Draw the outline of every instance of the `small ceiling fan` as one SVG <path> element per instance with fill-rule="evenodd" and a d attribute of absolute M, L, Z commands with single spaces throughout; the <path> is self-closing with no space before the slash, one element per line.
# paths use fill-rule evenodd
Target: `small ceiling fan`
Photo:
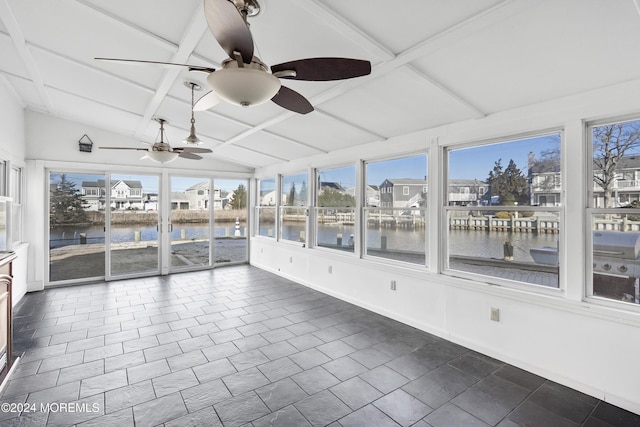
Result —
<path fill-rule="evenodd" d="M 189 71 L 199 71 L 208 73 L 207 81 L 212 90 L 197 101 L 194 106 L 194 110 L 205 110 L 215 105 L 221 99 L 234 104 L 246 107 L 261 104 L 270 100 L 284 108 L 304 115 L 315 109 L 301 93 L 281 85 L 280 79 L 288 79 L 310 81 L 327 81 L 348 79 L 368 75 L 371 71 L 371 63 L 365 60 L 331 57 L 311 58 L 296 60 L 268 67 L 261 59 L 254 55 L 254 43 L 247 19 L 258 14 L 260 10 L 257 0 L 204 0 L 204 10 L 207 23 L 212 34 L 229 57 L 223 62 L 221 70 L 193 65 L 141 60 L 108 58 L 95 58 L 99 60 L 149 63 L 189 67 Z"/>
<path fill-rule="evenodd" d="M 167 163 L 172 161 L 179 157 L 196 160 L 202 159 L 202 157 L 194 153 L 210 153 L 213 151 L 207 148 L 191 147 L 171 147 L 168 142 L 164 142 L 164 125 L 167 120 L 160 118 L 154 118 L 160 125 L 160 141 L 153 144 L 146 148 L 130 147 L 98 147 L 101 149 L 108 149 L 129 150 L 144 151 L 148 152 L 141 158 L 144 159 L 148 158 L 159 163 Z"/>

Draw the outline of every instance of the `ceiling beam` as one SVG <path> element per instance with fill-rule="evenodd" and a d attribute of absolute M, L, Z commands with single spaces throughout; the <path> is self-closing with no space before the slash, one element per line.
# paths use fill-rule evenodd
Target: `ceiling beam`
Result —
<path fill-rule="evenodd" d="M 185 63 L 193 52 L 203 35 L 209 30 L 202 10 L 198 8 L 189 23 L 180 43 L 178 48 L 169 62 L 181 63 Z M 147 128 L 150 121 L 157 112 L 163 100 L 182 72 L 181 66 L 174 69 L 167 69 L 154 95 L 148 105 L 144 113 L 141 122 L 136 131 L 136 136 L 139 138 Z"/>
<path fill-rule="evenodd" d="M 372 56 L 384 62 L 392 59 L 396 56 L 392 52 L 368 35 L 364 33 L 361 29 L 345 19 L 327 6 L 318 0 L 296 0 L 296 6 L 302 7 L 321 21 L 328 25 L 348 39 L 352 41 L 365 50 L 371 53 Z"/>
<path fill-rule="evenodd" d="M 28 74 L 37 91 L 38 95 L 48 112 L 55 115 L 56 111 L 53 104 L 46 93 L 44 81 L 36 63 L 28 48 L 23 34 L 19 24 L 7 0 L 0 0 L 0 19 L 4 24 L 10 36 L 18 54 L 24 64 Z"/>
<path fill-rule="evenodd" d="M 640 1 L 638 0 L 633 0 L 634 5 L 638 14 L 640 15 Z"/>
<path fill-rule="evenodd" d="M 0 72 L 0 83 L 5 86 L 7 90 L 14 99 L 14 101 L 21 107 L 25 109 L 26 105 L 24 101 L 11 83 L 3 72 Z"/>

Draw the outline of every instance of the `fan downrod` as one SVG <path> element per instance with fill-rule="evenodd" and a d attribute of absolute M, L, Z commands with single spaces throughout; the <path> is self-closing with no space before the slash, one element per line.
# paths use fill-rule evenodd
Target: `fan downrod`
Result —
<path fill-rule="evenodd" d="M 242 16 L 246 23 L 248 18 L 252 18 L 260 14 L 261 10 L 261 7 L 257 0 L 228 0 L 236 7 Z"/>

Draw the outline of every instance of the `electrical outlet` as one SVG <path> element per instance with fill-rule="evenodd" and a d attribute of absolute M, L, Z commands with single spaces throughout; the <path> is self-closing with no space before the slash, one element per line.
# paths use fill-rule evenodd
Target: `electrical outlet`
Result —
<path fill-rule="evenodd" d="M 497 308 L 491 308 L 490 320 L 498 322 L 500 321 L 500 310 Z"/>
<path fill-rule="evenodd" d="M 330 264 L 328 267 L 328 273 L 331 274 L 332 274 L 332 267 Z"/>
<path fill-rule="evenodd" d="M 396 281 L 394 280 L 391 281 L 390 289 L 394 291 L 396 290 Z"/>

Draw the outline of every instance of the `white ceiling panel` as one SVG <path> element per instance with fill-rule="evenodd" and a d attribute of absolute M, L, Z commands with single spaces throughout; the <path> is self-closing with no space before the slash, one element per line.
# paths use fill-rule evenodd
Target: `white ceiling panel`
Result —
<path fill-rule="evenodd" d="M 325 3 L 338 14 L 358 27 L 372 38 L 395 54 L 398 54 L 486 9 L 501 2 L 503 0 L 460 0 L 450 1 L 445 4 L 442 0 L 404 0 L 400 2 L 392 2 L 380 0 L 326 0 Z"/>
<path fill-rule="evenodd" d="M 126 135 L 130 135 L 129 130 L 139 124 L 140 116 L 121 110 L 117 110 L 104 104 L 93 101 L 88 99 L 75 96 L 68 93 L 53 89 L 48 89 L 47 93 L 60 116 L 84 123 L 116 133 Z M 111 121 L 107 123 L 103 118 L 108 117 Z"/>
<path fill-rule="evenodd" d="M 317 19 L 302 5 L 306 0 L 269 0 L 264 2 L 266 6 L 264 12 L 250 21 L 254 40 L 258 50 L 259 55 L 266 64 L 271 65 L 309 57 L 350 57 L 366 59 L 370 59 L 366 50 L 323 21 Z"/>
<path fill-rule="evenodd" d="M 33 110 L 38 111 L 45 111 L 45 106 L 34 84 L 30 80 L 16 76 L 7 76 L 7 79 L 11 84 L 21 98 L 23 103 Z"/>
<path fill-rule="evenodd" d="M 275 154 L 288 160 L 292 160 L 301 157 L 306 157 L 324 152 L 316 148 L 303 145 L 266 132 L 262 132 L 253 134 L 239 141 L 236 145 L 250 149 L 261 153 L 270 154 Z"/>
<path fill-rule="evenodd" d="M 27 75 L 27 70 L 22 60 L 14 48 L 12 40 L 7 34 L 0 33 L 0 52 L 2 52 L 2 61 L 0 61 L 0 70 L 6 73 L 16 75 Z"/>
<path fill-rule="evenodd" d="M 350 146 L 357 145 L 377 140 L 377 138 L 366 132 L 343 122 L 334 120 L 329 116 L 319 113 L 312 113 L 302 116 L 293 116 L 288 120 L 269 127 L 269 131 L 279 135 L 326 151 L 330 151 Z"/>
<path fill-rule="evenodd" d="M 407 133 L 456 121 L 472 118 L 468 108 L 411 70 L 404 68 L 375 79 L 371 79 L 365 84 L 321 105 L 321 109 L 336 117 L 348 117 L 351 122 L 374 133 L 388 138 L 403 133 Z"/>
<path fill-rule="evenodd" d="M 177 46 L 182 38 L 184 28 L 191 22 L 193 15 L 202 9 L 202 0 L 137 0 L 134 8 L 130 0 L 111 0 L 107 1 L 95 0 L 77 0 L 78 2 L 94 9 L 97 13 L 111 16 L 149 33 L 154 34 L 173 43 Z M 167 16 L 171 16 L 171 22 L 167 23 Z"/>
<path fill-rule="evenodd" d="M 282 162 L 284 159 L 276 157 L 268 156 L 247 149 L 242 147 L 231 145 L 226 145 L 228 146 L 214 148 L 213 153 L 214 158 L 217 154 L 218 155 L 225 159 L 232 159 L 242 165 L 254 167 L 262 167 Z"/>
<path fill-rule="evenodd" d="M 29 45 L 35 45 L 90 64 L 95 64 L 94 57 L 113 57 L 126 58 L 145 56 L 140 59 L 170 60 L 175 47 L 125 24 L 109 16 L 99 14 L 83 5 L 74 1 L 52 2 L 33 0 L 11 1 L 12 10 L 20 25 L 23 34 Z"/>
<path fill-rule="evenodd" d="M 465 97 L 487 113 L 509 109 L 609 85 L 640 77 L 640 56 L 628 53 L 640 49 L 640 18 L 631 1 L 618 2 L 567 0 L 561 2 L 546 0 L 527 3 L 528 8 L 508 21 L 497 23 L 472 36 L 458 41 L 416 62 L 418 68 Z"/>
<path fill-rule="evenodd" d="M 97 100 L 101 102 L 129 112 L 136 113 L 143 110 L 147 104 L 153 92 L 149 89 L 122 79 L 116 80 L 108 74 L 90 67 L 38 49 L 31 49 L 35 61 L 39 69 L 47 71 L 41 75 L 46 86 L 58 89 L 65 92 L 78 94 L 83 97 Z M 77 72 L 82 69 L 82 73 Z"/>

